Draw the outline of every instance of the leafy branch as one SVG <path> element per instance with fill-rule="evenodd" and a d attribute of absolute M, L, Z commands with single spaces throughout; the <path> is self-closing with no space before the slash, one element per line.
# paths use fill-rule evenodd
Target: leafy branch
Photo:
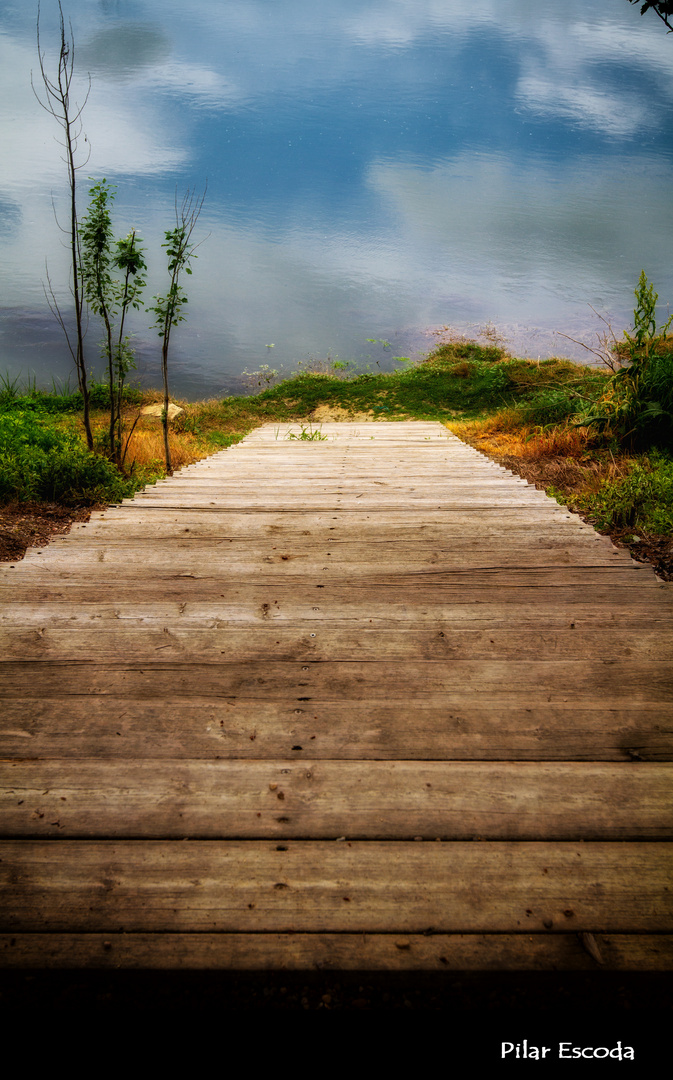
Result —
<path fill-rule="evenodd" d="M 641 7 L 641 15 L 644 15 L 648 10 L 652 9 L 666 26 L 669 32 L 673 32 L 673 4 L 672 0 L 645 0 Z M 632 4 L 641 2 L 641 0 L 628 0 Z"/>
<path fill-rule="evenodd" d="M 182 273 L 192 275 L 190 261 L 196 257 L 195 252 L 200 245 L 193 242 L 192 237 L 204 203 L 208 186 L 199 196 L 194 189 L 188 189 L 180 205 L 175 200 L 175 228 L 165 232 L 165 248 L 168 262 L 169 286 L 166 294 L 154 296 L 155 304 L 146 309 L 157 316 L 154 325 L 162 339 L 162 373 L 164 389 L 164 404 L 162 416 L 166 467 L 168 475 L 173 474 L 168 437 L 168 412 L 169 398 L 168 375 L 168 360 L 171 330 L 187 317 L 181 313 L 188 300 L 181 282 Z"/>
<path fill-rule="evenodd" d="M 134 364 L 134 355 L 128 337 L 124 337 L 124 324 L 129 307 L 140 308 L 140 296 L 146 283 L 142 274 L 147 269 L 135 229 L 131 231 L 126 238 L 114 241 L 110 211 L 115 192 L 104 179 L 90 188 L 90 207 L 79 228 L 81 251 L 80 265 L 83 294 L 91 310 L 102 318 L 105 329 L 103 355 L 107 363 L 110 406 L 108 449 L 111 457 L 120 467 L 123 462 L 121 443 L 121 413 L 124 383 L 127 373 Z M 120 316 L 119 328 L 115 331 L 114 322 Z"/>

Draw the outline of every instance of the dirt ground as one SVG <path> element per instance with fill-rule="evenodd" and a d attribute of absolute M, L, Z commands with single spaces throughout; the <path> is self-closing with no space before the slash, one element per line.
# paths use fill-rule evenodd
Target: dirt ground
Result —
<path fill-rule="evenodd" d="M 8 562 L 19 561 L 23 558 L 28 547 L 45 545 L 56 536 L 62 535 L 68 532 L 75 521 L 82 522 L 88 521 L 93 508 L 75 508 L 49 503 L 14 503 L 0 507 L 0 561 Z"/>

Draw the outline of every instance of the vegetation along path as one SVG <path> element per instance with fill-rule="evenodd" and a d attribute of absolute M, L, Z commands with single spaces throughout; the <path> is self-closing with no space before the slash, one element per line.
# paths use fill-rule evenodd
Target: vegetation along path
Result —
<path fill-rule="evenodd" d="M 316 438 L 294 426 L 265 424 L 235 447 L 192 465 L 0 571 L 2 593 L 0 955 L 3 967 L 295 969 L 579 969 L 666 970 L 673 956 L 671 638 L 672 587 L 557 503 L 431 422 L 325 423 Z"/>

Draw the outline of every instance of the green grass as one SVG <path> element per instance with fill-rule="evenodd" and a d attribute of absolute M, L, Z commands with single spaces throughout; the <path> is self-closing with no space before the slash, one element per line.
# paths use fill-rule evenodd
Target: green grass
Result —
<path fill-rule="evenodd" d="M 553 399 L 556 414 L 564 417 L 577 411 L 583 399 L 597 396 L 606 380 L 599 373 L 564 360 L 534 362 L 511 359 L 501 349 L 463 342 L 440 345 L 421 365 L 387 373 L 362 373 L 346 379 L 337 375 L 301 373 L 245 401 L 273 411 L 276 420 L 305 416 L 321 405 L 338 406 L 353 412 L 372 412 L 375 416 L 445 421 L 458 415 L 474 419 L 501 407 L 527 404 L 542 415 Z"/>
<path fill-rule="evenodd" d="M 606 530 L 627 527 L 651 534 L 668 535 L 673 534 L 673 459 L 670 455 L 654 450 L 646 455 L 640 455 L 634 461 L 627 475 L 615 480 L 604 481 L 596 494 L 581 496 L 575 500 L 576 507 L 586 513 L 599 529 Z"/>
<path fill-rule="evenodd" d="M 21 384 L 18 379 L 12 380 L 6 376 L 0 378 L 0 414 L 17 410 L 42 414 L 79 414 L 83 407 L 83 398 L 79 390 L 73 392 L 67 383 L 62 386 L 55 385 L 51 391 L 38 389 L 34 380 L 28 379 Z M 89 389 L 90 407 L 95 410 L 109 410 L 110 402 L 108 384 L 92 380 Z M 135 387 L 124 387 L 123 400 L 128 404 L 140 403 L 143 398 L 143 392 Z"/>

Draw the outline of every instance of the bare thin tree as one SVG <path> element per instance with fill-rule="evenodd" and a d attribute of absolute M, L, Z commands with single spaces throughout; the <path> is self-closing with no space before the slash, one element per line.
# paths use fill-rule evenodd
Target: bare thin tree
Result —
<path fill-rule="evenodd" d="M 83 134 L 81 117 L 89 96 L 91 85 L 90 76 L 84 100 L 81 105 L 71 101 L 71 93 L 74 74 L 75 45 L 72 26 L 69 22 L 67 34 L 61 4 L 59 0 L 60 46 L 56 74 L 52 77 L 48 72 L 40 38 L 40 6 L 38 2 L 36 30 L 39 70 L 42 83 L 42 95 L 37 91 L 31 72 L 31 84 L 39 104 L 57 121 L 64 135 L 60 144 L 63 148 L 69 187 L 70 217 L 69 228 L 61 227 L 68 236 L 71 258 L 71 288 L 74 300 L 75 322 L 75 341 L 71 337 L 48 274 L 45 295 L 63 330 L 76 367 L 79 388 L 83 398 L 84 424 L 88 449 L 94 449 L 89 413 L 89 394 L 84 352 L 84 298 L 82 293 L 77 211 L 77 172 L 88 162 L 89 154 L 78 163 L 78 146 Z"/>

